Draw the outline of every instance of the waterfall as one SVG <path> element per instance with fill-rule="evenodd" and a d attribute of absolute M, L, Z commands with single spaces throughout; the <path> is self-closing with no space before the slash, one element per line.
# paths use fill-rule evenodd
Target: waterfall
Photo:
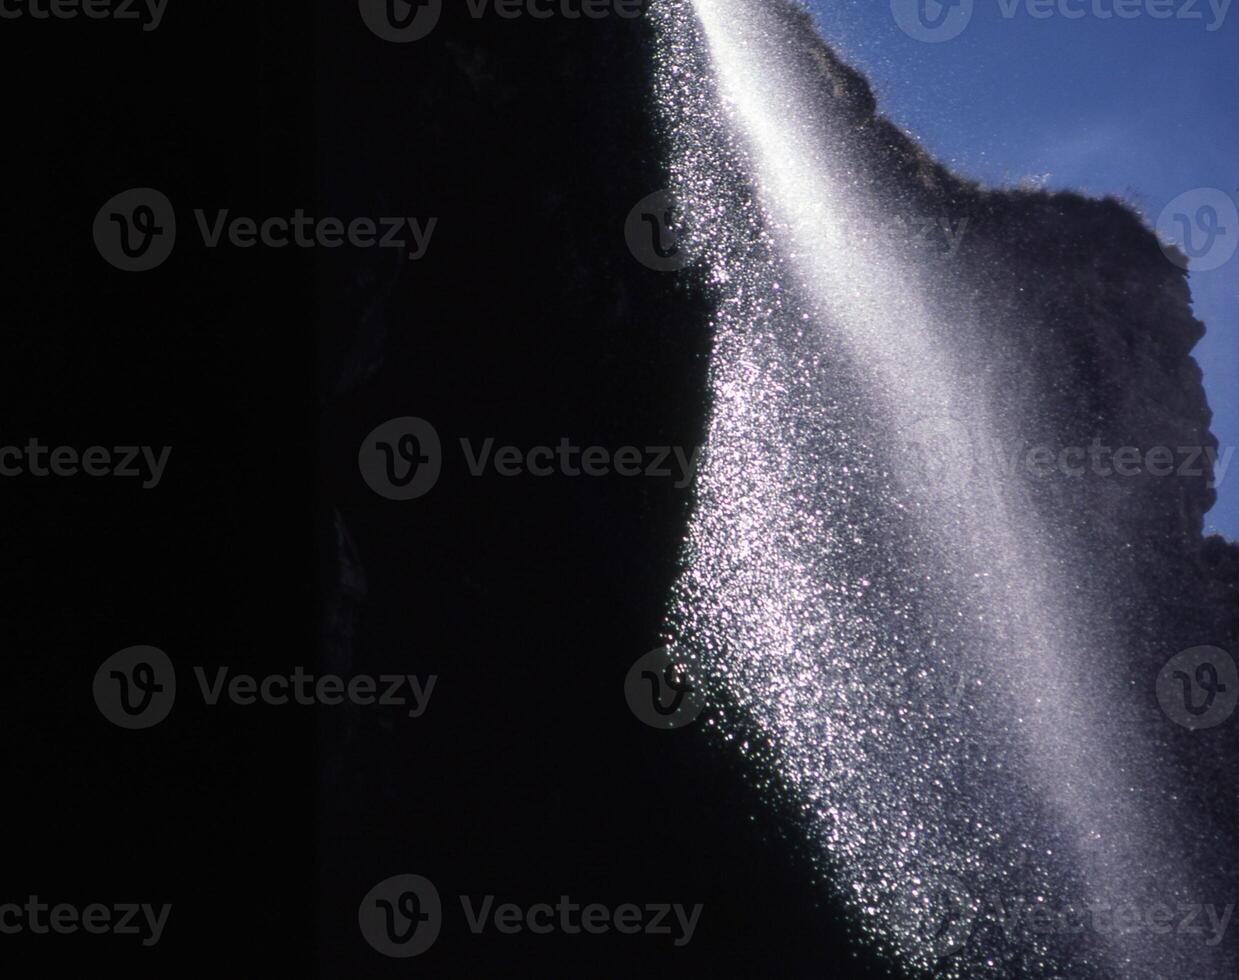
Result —
<path fill-rule="evenodd" d="M 914 229 L 924 218 L 932 167 L 900 183 L 874 166 L 884 151 L 882 133 L 849 102 L 849 75 L 832 61 L 801 10 L 785 0 L 660 0 L 652 7 L 658 34 L 657 92 L 684 241 L 715 303 L 709 431 L 667 637 L 720 709 L 709 723 L 746 755 L 774 798 L 795 808 L 822 870 L 849 908 L 859 936 L 912 972 L 954 977 L 1223 977 L 1234 973 L 1220 942 L 1098 924 L 1107 910 L 1228 902 L 1225 893 L 1203 894 L 1199 844 L 1209 830 L 1185 826 L 1173 800 L 1172 764 L 1122 665 L 1126 652 L 1108 614 L 1124 584 L 1083 580 L 1088 548 L 995 459 L 1038 420 L 1037 391 L 1010 383 L 1020 372 L 1000 338 L 1036 328 L 1007 296 L 1011 271 L 955 262 L 928 247 Z"/>

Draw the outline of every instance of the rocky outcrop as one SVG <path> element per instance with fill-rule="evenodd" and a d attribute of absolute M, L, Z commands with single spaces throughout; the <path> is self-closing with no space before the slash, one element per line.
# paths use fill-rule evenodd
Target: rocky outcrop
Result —
<path fill-rule="evenodd" d="M 434 36 L 411 45 L 384 44 L 352 30 L 353 6 L 324 13 L 320 112 L 322 189 L 333 213 L 439 215 L 436 241 L 418 263 L 363 252 L 323 270 L 320 376 L 323 591 L 333 671 L 438 673 L 439 701 L 416 726 L 341 714 L 323 734 L 321 919 L 332 935 L 373 881 L 400 872 L 426 873 L 448 894 L 516 889 L 673 896 L 714 903 L 697 944 L 670 973 L 758 975 L 771 948 L 782 950 L 791 976 L 822 969 L 848 944 L 844 930 L 813 910 L 821 894 L 747 816 L 760 797 L 689 733 L 671 742 L 633 722 L 620 686 L 628 664 L 657 643 L 692 495 L 666 481 L 473 478 L 457 447 L 460 438 L 515 444 L 700 445 L 705 427 L 709 302 L 691 270 L 680 277 L 651 271 L 628 254 L 622 228 L 632 205 L 668 182 L 651 96 L 651 40 L 644 21 L 503 21 L 449 8 Z M 970 278 L 988 283 L 1010 329 L 975 339 L 993 353 L 994 378 L 1040 404 L 1029 445 L 1215 447 L 1193 347 L 1205 328 L 1191 315 L 1186 280 L 1139 218 L 1119 202 L 1031 190 L 989 191 L 946 170 L 879 113 L 868 83 L 819 40 L 805 14 L 788 10 L 844 135 L 867 153 L 872 181 L 899 211 L 968 220 L 968 238 L 955 257 Z M 1037 506 L 1075 515 L 1068 532 L 1089 540 L 1098 562 L 1081 579 L 1121 572 L 1144 584 L 1129 610 L 1135 632 L 1158 631 L 1168 653 L 1194 643 L 1239 643 L 1239 547 L 1202 536 L 1202 517 L 1213 501 L 1207 468 L 1196 476 L 1032 480 Z M 402 504 L 378 498 L 356 478 L 360 440 L 381 421 L 404 414 L 432 421 L 446 449 L 441 481 L 424 499 Z M 477 937 L 468 940 L 471 973 L 511 970 L 510 946 Z M 326 968 L 341 973 L 370 952 L 342 945 L 324 948 Z M 651 967 L 633 947 L 610 947 L 617 975 Z M 731 934 L 762 935 L 761 950 L 736 949 Z M 596 958 L 581 953 L 581 969 L 596 973 Z"/>
<path fill-rule="evenodd" d="M 1193 314 L 1184 258 L 1162 244 L 1138 213 L 1118 199 L 1030 189 L 989 190 L 939 164 L 909 135 L 881 115 L 868 81 L 822 41 L 807 11 L 788 3 L 783 10 L 804 62 L 820 75 L 821 98 L 836 104 L 837 134 L 869 160 L 867 185 L 890 204 L 891 214 L 968 222 L 948 281 L 986 283 L 992 334 L 975 338 L 999 387 L 1031 397 L 1039 410 L 1028 417 L 1027 448 L 1098 450 L 1099 467 L 1090 459 L 1083 476 L 1030 476 L 1030 487 L 1048 509 L 1077 514 L 1076 532 L 1093 538 L 1098 555 L 1122 555 L 1127 573 L 1150 584 L 1148 598 L 1165 609 L 1161 629 L 1173 645 L 1175 633 L 1235 648 L 1239 640 L 1239 599 L 1233 569 L 1239 558 L 1239 545 L 1203 535 L 1204 515 L 1216 501 L 1214 462 L 1223 451 L 1210 430 L 1211 413 L 1192 351 L 1207 329 Z M 1131 477 L 1112 472 L 1114 456 L 1122 446 L 1139 451 L 1140 463 L 1122 467 Z M 972 446 L 979 466 L 993 465 L 993 447 Z M 1192 625 L 1179 630 L 1176 610 L 1186 610 Z M 1018 446 L 1006 445 L 1007 463 Z"/>

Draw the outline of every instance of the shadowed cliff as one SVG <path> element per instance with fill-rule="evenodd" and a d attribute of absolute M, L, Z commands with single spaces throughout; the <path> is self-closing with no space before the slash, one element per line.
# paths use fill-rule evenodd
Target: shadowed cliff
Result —
<path fill-rule="evenodd" d="M 324 719 L 320 923 L 326 937 L 350 928 L 357 900 L 375 880 L 404 871 L 427 874 L 445 894 L 499 892 L 530 902 L 561 894 L 617 901 L 649 894 L 708 904 L 698 938 L 684 951 L 606 940 L 556 949 L 555 961 L 586 970 L 601 960 L 659 977 L 762 970 L 777 948 L 790 976 L 819 972 L 848 948 L 845 927 L 772 828 L 749 820 L 761 807 L 736 761 L 708 751 L 696 733 L 655 733 L 634 722 L 622 700 L 622 676 L 635 658 L 656 645 L 692 497 L 668 481 L 472 478 L 455 446 L 460 437 L 521 445 L 700 445 L 705 425 L 710 302 L 696 271 L 661 275 L 639 264 L 624 246 L 623 221 L 637 201 L 666 184 L 665 147 L 652 105 L 652 44 L 644 22 L 494 21 L 449 11 L 433 37 L 406 47 L 350 34 L 346 7 L 322 25 L 322 189 L 333 213 L 439 214 L 436 245 L 416 264 L 358 252 L 349 268 L 327 270 L 321 293 L 321 550 L 326 668 L 338 672 L 438 672 L 438 700 L 416 726 L 391 725 L 361 711 Z M 943 303 L 990 304 L 989 329 L 972 339 L 989 353 L 990 382 L 1040 406 L 1024 437 L 1033 446 L 1217 447 L 1192 350 L 1205 328 L 1192 316 L 1186 280 L 1138 217 L 1120 203 L 1037 191 L 987 191 L 941 167 L 878 113 L 869 85 L 822 44 L 806 14 L 788 8 L 805 61 L 815 65 L 841 137 L 862 149 L 870 164 L 864 179 L 891 208 L 874 220 L 968 219 L 953 277 L 987 282 L 986 297 L 943 295 Z M 1062 533 L 1086 542 L 1098 560 L 1071 587 L 1114 574 L 1142 584 L 1114 614 L 1137 636 L 1160 635 L 1162 658 L 1199 642 L 1233 647 L 1239 635 L 1239 548 L 1201 535 L 1213 494 L 1204 468 L 1198 476 L 1029 478 L 1033 507 L 1070 518 Z M 445 445 L 444 475 L 428 497 L 401 505 L 378 498 L 356 479 L 357 445 L 381 421 L 404 414 L 431 420 Z M 538 963 L 544 949 L 529 938 L 472 937 L 458 925 L 445 929 L 435 966 L 446 976 Z M 357 944 L 324 942 L 326 972 L 358 963 L 397 974 Z M 949 465 L 988 465 L 990 446 L 935 447 Z M 1232 784 L 1216 781 L 1207 805 L 1223 815 L 1234 802 Z M 1159 654 L 1143 651 L 1153 677 Z"/>

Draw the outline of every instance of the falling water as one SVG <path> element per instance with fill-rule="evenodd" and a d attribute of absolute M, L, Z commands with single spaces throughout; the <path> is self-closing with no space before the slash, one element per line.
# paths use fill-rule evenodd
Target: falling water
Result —
<path fill-rule="evenodd" d="M 662 0 L 653 8 L 659 34 L 658 95 L 668 133 L 673 190 L 715 303 L 711 420 L 671 626 L 674 642 L 723 710 L 712 722 L 770 777 L 770 790 L 793 803 L 864 937 L 910 970 L 954 977 L 1218 977 L 1231 975 L 1218 945 L 1136 929 L 1029 929 L 1030 908 L 1059 913 L 1227 900 L 1201 894 L 1190 831 L 1171 817 L 1160 773 L 1169 769 L 1121 670 L 1106 680 L 1103 664 L 1123 661 L 1108 617 L 1106 584 L 1079 582 L 1085 554 L 1010 479 L 972 466 L 975 447 L 1005 444 L 1036 417 L 1036 397 L 1003 385 L 987 359 L 1000 359 L 995 320 L 1010 306 L 888 219 L 915 213 L 917 201 L 895 202 L 859 151 L 804 15 L 783 0 Z M 1095 912 L 1063 921 L 1098 923 Z"/>

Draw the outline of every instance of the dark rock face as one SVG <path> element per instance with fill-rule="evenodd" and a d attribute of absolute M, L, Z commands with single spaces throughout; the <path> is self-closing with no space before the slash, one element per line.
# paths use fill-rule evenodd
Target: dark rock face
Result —
<path fill-rule="evenodd" d="M 645 731 L 626 711 L 621 683 L 628 664 L 657 643 L 691 497 L 665 480 L 470 477 L 458 440 L 519 445 L 698 446 L 704 433 L 709 303 L 691 271 L 679 277 L 651 272 L 627 253 L 622 226 L 632 205 L 667 182 L 651 97 L 651 42 L 646 22 L 476 19 L 450 9 L 433 37 L 406 47 L 352 33 L 353 8 L 327 9 L 320 31 L 320 165 L 325 203 L 332 213 L 438 215 L 440 223 L 427 257 L 414 263 L 364 252 L 324 270 L 320 288 L 321 558 L 326 668 L 338 673 L 438 673 L 439 689 L 426 717 L 407 724 L 360 710 L 323 719 L 319 920 L 325 976 L 363 964 L 375 977 L 399 972 L 351 937 L 357 899 L 377 880 L 402 872 L 424 873 L 439 885 L 449 915 L 436 974 L 513 972 L 512 960 L 588 972 L 604 961 L 619 975 L 703 975 L 724 966 L 735 976 L 765 969 L 777 948 L 791 976 L 825 968 L 846 946 L 842 927 L 823 925 L 822 896 L 787 850 L 748 821 L 758 804 L 733 761 L 707 751 L 695 734 Z M 990 322 L 1023 326 L 974 338 L 995 383 L 1039 404 L 1025 437 L 1029 446 L 1217 448 L 1192 350 L 1204 328 L 1191 314 L 1185 278 L 1134 214 L 1116 201 L 1030 191 L 990 192 L 950 173 L 877 112 L 868 84 L 819 41 L 806 15 L 791 10 L 841 131 L 870 159 L 870 181 L 903 210 L 969 219 L 958 278 L 984 282 L 1001 303 Z M 1029 496 L 1097 561 L 1080 579 L 1118 575 L 1138 584 L 1124 616 L 1134 636 L 1162 636 L 1146 667 L 1192 644 L 1239 645 L 1239 547 L 1202 536 L 1203 515 L 1213 501 L 1208 465 L 1197 475 L 1029 479 Z M 707 904 L 698 938 L 684 951 L 605 938 L 547 949 L 532 938 L 467 934 L 457 894 L 517 900 L 678 901 Z M 403 505 L 377 498 L 356 477 L 357 445 L 381 421 L 404 414 L 431 420 L 444 444 L 444 473 L 431 495 Z M 1234 804 L 1233 782 L 1210 770 L 1218 815 Z M 990 465 L 989 447 L 976 447 L 977 465 Z M 762 937 L 736 947 L 735 934 Z"/>
<path fill-rule="evenodd" d="M 458 440 L 523 446 L 696 446 L 703 430 L 707 307 L 685 284 L 639 265 L 625 245 L 624 222 L 634 204 L 663 184 L 649 98 L 649 34 L 644 21 L 472 20 L 464 5 L 449 5 L 433 37 L 404 47 L 350 32 L 355 9 L 346 4 L 324 15 L 321 130 L 324 192 L 337 212 L 441 215 L 434 245 L 419 263 L 385 264 L 368 255 L 322 285 L 322 560 L 327 658 L 339 672 L 440 674 L 433 702 L 423 719 L 389 721 L 363 710 L 324 719 L 319 907 L 323 975 L 404 976 L 409 963 L 383 960 L 356 937 L 356 904 L 375 882 L 403 871 L 427 875 L 444 896 L 445 934 L 416 965 L 434 975 L 703 975 L 728 963 L 756 974 L 767 957 L 765 941 L 737 951 L 732 940 L 740 932 L 800 934 L 804 961 L 825 961 L 813 890 L 748 822 L 753 801 L 727 761 L 698 755 L 694 737 L 645 729 L 624 704 L 623 680 L 630 664 L 656 645 L 692 491 L 664 479 L 471 476 Z M 665 937 L 470 934 L 458 896 L 507 902 L 704 902 L 708 908 L 692 945 L 676 950 Z M 378 498 L 357 478 L 357 446 L 378 423 L 401 414 L 420 416 L 435 425 L 445 450 L 442 477 L 428 496 L 402 505 Z M 762 910 L 753 896 L 777 896 Z"/>
<path fill-rule="evenodd" d="M 157 33 L 89 20 L 5 22 L 4 35 L 29 58 L 7 58 L 9 167 L 4 443 L 174 446 L 159 492 L 136 491 L 128 481 L 7 480 L 8 799 L 5 901 L 173 903 L 159 948 L 89 936 L 3 936 L 3 958 L 13 975 L 80 974 L 105 960 L 135 976 L 771 976 L 888 975 L 849 942 L 846 921 L 746 779 L 746 768 L 694 730 L 668 734 L 641 725 L 622 698 L 627 668 L 659 641 L 692 495 L 669 479 L 471 476 L 457 440 L 519 445 L 698 446 L 704 435 L 710 304 L 694 273 L 659 275 L 632 259 L 622 229 L 632 206 L 668 181 L 653 107 L 650 27 L 646 21 L 476 18 L 452 0 L 432 36 L 405 46 L 378 40 L 349 1 L 307 5 L 173 4 Z M 840 126 L 871 155 L 873 181 L 931 214 L 972 220 L 960 259 L 993 283 L 1028 329 L 975 340 L 999 376 L 1045 404 L 1029 443 L 1210 445 L 1184 279 L 1120 204 L 1038 193 L 986 193 L 952 176 L 877 115 L 865 80 L 838 61 L 794 15 Z M 1051 512 L 1077 514 L 1080 537 L 1096 541 L 1082 583 L 1127 573 L 1144 587 L 1112 615 L 1161 640 L 1141 668 L 1153 674 L 1171 651 L 1202 642 L 1235 647 L 1239 557 L 1234 546 L 1199 535 L 1211 494 L 1203 478 L 1143 478 L 1033 488 Z M 306 670 L 439 675 L 426 713 L 204 704 L 191 667 L 261 676 Z M 386 251 L 208 248 L 192 231 L 195 208 L 243 215 L 434 216 L 440 220 L 424 259 Z M 666 937 L 471 934 L 457 897 L 504 902 L 704 903 L 693 942 L 679 949 Z M 148 642 L 167 651 L 181 673 L 176 708 L 159 729 L 137 734 L 110 727 L 91 702 L 90 677 L 108 654 Z M 407 871 L 436 882 L 448 917 L 438 945 L 415 962 L 383 959 L 358 935 L 357 904 L 378 880 Z M 169 263 L 148 274 L 119 273 L 100 259 L 88 230 L 103 201 L 139 185 L 170 197 L 184 228 Z M 433 422 L 448 453 L 435 490 L 407 504 L 378 498 L 358 479 L 358 445 L 376 424 L 406 414 Z M 1208 771 L 1186 800 L 1233 821 L 1234 775 Z M 1204 735 L 1206 769 L 1233 744 L 1232 726 Z M 1185 730 L 1168 739 L 1185 760 L 1199 759 L 1201 739 Z"/>

